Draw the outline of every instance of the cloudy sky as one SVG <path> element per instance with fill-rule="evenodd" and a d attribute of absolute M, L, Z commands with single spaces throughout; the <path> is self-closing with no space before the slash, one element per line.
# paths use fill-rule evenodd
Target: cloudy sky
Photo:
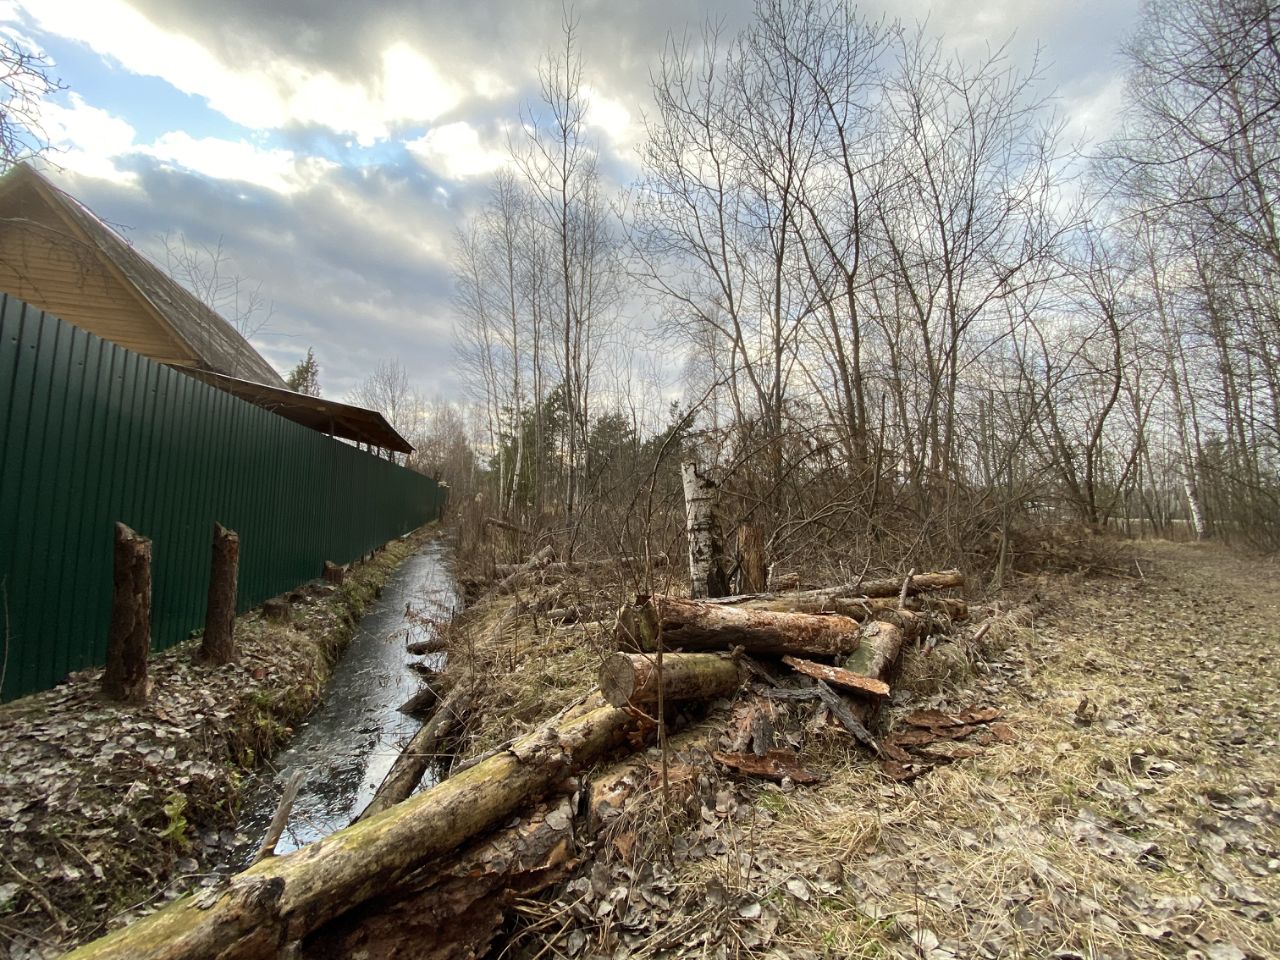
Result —
<path fill-rule="evenodd" d="M 160 236 L 180 232 L 195 243 L 222 243 L 238 274 L 260 282 L 275 306 L 271 321 L 253 340 L 284 373 L 314 345 L 326 394 L 342 396 L 383 358 L 398 357 L 429 394 L 459 395 L 452 354 L 450 261 L 453 231 L 481 201 L 492 171 L 505 162 L 507 137 L 523 104 L 536 96 L 539 58 L 559 41 L 560 0 L 0 0 L 0 30 L 49 54 L 67 87 L 44 110 L 45 133 L 56 146 L 54 178 L 143 250 L 162 260 Z M 863 9 L 912 21 L 923 18 L 964 56 L 1007 41 L 1014 62 L 1027 66 L 1037 51 L 1073 135 L 1103 136 L 1110 129 L 1123 92 L 1116 46 L 1135 25 L 1141 0 L 874 0 Z M 580 0 L 576 5 L 590 106 L 588 118 L 606 168 L 622 181 L 633 175 L 643 113 L 649 108 L 648 71 L 668 37 L 717 18 L 730 30 L 750 17 L 751 0 Z"/>

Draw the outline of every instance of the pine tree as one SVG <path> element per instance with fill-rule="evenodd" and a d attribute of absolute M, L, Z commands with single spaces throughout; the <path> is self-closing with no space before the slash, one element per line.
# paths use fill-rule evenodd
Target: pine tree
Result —
<path fill-rule="evenodd" d="M 319 367 L 314 355 L 313 349 L 309 346 L 305 359 L 295 366 L 286 378 L 287 385 L 296 392 L 315 397 L 321 396 L 321 390 L 319 382 Z"/>

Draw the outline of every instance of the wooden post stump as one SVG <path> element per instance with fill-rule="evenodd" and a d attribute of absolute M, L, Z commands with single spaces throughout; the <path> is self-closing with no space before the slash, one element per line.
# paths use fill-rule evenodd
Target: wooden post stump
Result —
<path fill-rule="evenodd" d="M 114 589 L 105 670 L 102 680 L 103 691 L 110 699 L 140 704 L 145 701 L 150 687 L 147 671 L 150 642 L 150 625 L 152 593 L 151 576 L 152 542 L 122 523 L 116 523 L 114 546 Z"/>
<path fill-rule="evenodd" d="M 238 656 L 235 643 L 234 630 L 236 616 L 239 540 L 236 533 L 215 522 L 212 549 L 211 573 L 208 594 L 205 625 L 200 652 L 201 659 L 211 664 L 222 665 L 234 662 Z"/>

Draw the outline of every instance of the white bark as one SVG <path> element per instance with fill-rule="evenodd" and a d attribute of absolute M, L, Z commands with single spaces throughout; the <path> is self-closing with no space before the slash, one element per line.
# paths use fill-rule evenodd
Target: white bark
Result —
<path fill-rule="evenodd" d="M 686 459 L 682 464 L 682 476 L 686 506 L 691 592 L 693 598 L 719 597 L 729 594 L 727 575 L 724 568 L 722 544 L 715 515 L 716 484 L 710 477 L 700 473 L 696 460 Z"/>

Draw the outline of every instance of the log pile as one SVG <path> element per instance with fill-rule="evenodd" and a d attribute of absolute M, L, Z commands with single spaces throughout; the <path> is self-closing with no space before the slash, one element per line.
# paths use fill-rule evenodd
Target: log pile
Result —
<path fill-rule="evenodd" d="M 604 660 L 598 675 L 599 690 L 531 732 L 466 764 L 430 789 L 411 795 L 448 725 L 465 708 L 472 686 L 460 682 L 451 689 L 393 769 L 374 802 L 355 823 L 303 849 L 256 864 L 224 885 L 180 901 L 71 954 L 79 958 L 219 958 L 367 956 L 472 957 L 484 954 L 501 927 L 508 904 L 564 877 L 591 831 L 587 822 L 600 817 L 597 793 L 580 779 L 589 768 L 619 753 L 644 747 L 678 707 L 732 700 L 753 677 L 752 696 L 738 700 L 738 732 L 711 755 L 734 775 L 814 782 L 822 775 L 801 765 L 798 753 L 774 734 L 771 703 L 809 701 L 858 743 L 880 756 L 885 750 L 874 734 L 876 713 L 889 694 L 903 646 L 918 634 L 930 603 L 921 600 L 916 611 L 878 606 L 871 601 L 905 596 L 962 584 L 958 575 L 947 572 L 896 580 L 787 594 L 786 601 L 808 609 L 777 609 L 780 599 L 766 595 L 698 601 L 662 595 L 640 597 L 619 612 L 615 634 L 620 650 Z M 865 603 L 861 619 L 832 609 L 840 601 Z"/>

